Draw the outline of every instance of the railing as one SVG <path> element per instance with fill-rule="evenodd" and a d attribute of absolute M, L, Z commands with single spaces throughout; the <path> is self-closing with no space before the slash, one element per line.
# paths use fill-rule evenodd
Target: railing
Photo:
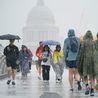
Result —
<path fill-rule="evenodd" d="M 0 77 L 1 77 L 7 74 L 6 62 L 5 57 L 4 55 L 0 55 Z"/>

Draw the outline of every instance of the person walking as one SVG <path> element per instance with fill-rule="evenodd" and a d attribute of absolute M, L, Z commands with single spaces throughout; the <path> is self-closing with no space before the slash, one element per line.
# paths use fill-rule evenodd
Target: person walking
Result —
<path fill-rule="evenodd" d="M 18 47 L 14 45 L 14 41 L 16 40 L 12 39 L 8 41 L 10 41 L 10 44 L 4 48 L 4 54 L 6 57 L 6 62 L 8 74 L 8 79 L 7 84 L 9 85 L 11 82 L 12 80 L 12 85 L 15 85 L 16 69 L 17 67 L 17 61 L 19 56 L 19 52 Z"/>
<path fill-rule="evenodd" d="M 29 48 L 28 51 L 30 56 L 29 65 L 29 70 L 31 70 L 32 60 L 33 54 L 31 50 Z"/>
<path fill-rule="evenodd" d="M 36 55 L 38 58 L 38 60 L 34 63 L 36 63 L 36 67 L 38 74 L 38 79 L 41 80 L 41 73 L 42 69 L 41 71 L 42 68 L 41 63 L 42 59 L 41 61 L 41 55 L 43 48 L 43 44 L 40 40 L 39 45 L 39 46 L 36 51 Z"/>
<path fill-rule="evenodd" d="M 95 46 L 94 59 L 94 64 L 95 76 L 96 81 L 95 88 L 97 91 L 98 89 L 98 32 L 96 36 L 97 38 L 95 41 Z"/>
<path fill-rule="evenodd" d="M 56 80 L 57 84 L 58 82 L 62 82 L 62 77 L 64 70 L 64 54 L 62 50 L 61 51 L 61 46 L 60 45 L 56 45 L 56 48 L 53 53 L 53 66 L 52 64 L 55 74 L 56 72 Z"/>
<path fill-rule="evenodd" d="M 94 91 L 95 77 L 94 62 L 94 56 L 95 48 L 95 44 L 93 40 L 93 36 L 91 31 L 89 30 L 88 30 L 85 35 L 82 42 L 81 43 L 78 55 L 77 56 L 77 62 L 79 71 L 82 75 L 84 79 L 86 90 L 85 91 L 85 95 L 91 94 L 90 95 L 90 96 L 94 96 Z"/>
<path fill-rule="evenodd" d="M 43 47 L 42 56 L 41 54 L 42 63 L 41 61 L 42 69 L 42 75 L 44 82 L 48 82 L 50 78 L 50 74 L 49 76 L 50 72 L 50 67 L 51 63 L 50 65 L 50 60 L 52 56 L 51 51 L 50 53 L 50 49 L 48 45 L 46 45 Z"/>
<path fill-rule="evenodd" d="M 23 80 L 25 78 L 27 78 L 27 74 L 29 73 L 29 65 L 30 55 L 28 50 L 26 46 L 24 45 L 22 45 L 22 49 L 20 50 L 19 57 L 20 65 L 21 69 L 20 67 L 22 75 Z"/>
<path fill-rule="evenodd" d="M 76 63 L 76 59 L 78 52 L 80 44 L 80 39 L 79 38 L 75 36 L 75 32 L 74 29 L 69 29 L 68 34 L 68 38 L 65 39 L 63 48 L 65 61 L 66 63 L 67 68 L 68 66 L 69 72 L 69 81 L 71 89 L 69 90 L 73 91 L 73 86 L 74 86 L 73 82 L 74 83 L 73 78 L 74 76 L 77 81 L 78 86 L 78 90 L 81 90 L 82 86 L 81 88 L 80 81 L 80 75 L 79 75 Z"/>

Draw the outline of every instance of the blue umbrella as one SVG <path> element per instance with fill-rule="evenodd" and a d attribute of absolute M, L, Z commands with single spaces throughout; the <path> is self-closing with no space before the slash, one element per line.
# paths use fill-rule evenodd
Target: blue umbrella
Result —
<path fill-rule="evenodd" d="M 46 40 L 41 42 L 45 45 L 60 45 L 60 42 L 52 40 Z"/>
<path fill-rule="evenodd" d="M 21 38 L 17 35 L 7 34 L 3 35 L 1 35 L 0 38 L 0 40 L 11 40 L 12 39 L 19 40 Z"/>

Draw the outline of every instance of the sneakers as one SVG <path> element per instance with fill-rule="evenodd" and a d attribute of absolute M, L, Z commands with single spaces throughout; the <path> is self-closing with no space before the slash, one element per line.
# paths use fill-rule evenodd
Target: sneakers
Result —
<path fill-rule="evenodd" d="M 82 88 L 82 86 L 80 85 L 78 85 L 78 90 L 79 92 Z"/>
<path fill-rule="evenodd" d="M 86 90 L 85 93 L 85 95 L 88 95 L 89 94 L 89 90 Z"/>
<path fill-rule="evenodd" d="M 72 88 L 69 90 L 73 92 L 73 88 Z"/>
<path fill-rule="evenodd" d="M 90 92 L 90 96 L 94 96 L 94 89 L 91 89 Z"/>
<path fill-rule="evenodd" d="M 85 92 L 85 96 L 86 95 L 90 94 L 90 96 L 94 96 L 94 89 L 92 87 L 91 89 L 88 87 L 87 87 Z"/>
<path fill-rule="evenodd" d="M 79 92 L 82 88 L 81 83 L 80 85 L 80 81 L 77 82 L 78 86 L 78 90 Z"/>
<path fill-rule="evenodd" d="M 15 83 L 16 82 L 12 81 L 12 85 L 15 85 Z"/>
<path fill-rule="evenodd" d="M 8 80 L 7 83 L 7 85 L 10 85 L 11 81 L 12 80 Z M 15 85 L 15 83 L 16 82 L 12 81 L 12 85 Z"/>
<path fill-rule="evenodd" d="M 90 90 L 89 86 L 86 87 L 85 95 L 88 95 Z"/>
<path fill-rule="evenodd" d="M 60 80 L 62 79 L 57 79 L 56 82 L 57 83 L 63 82 Z"/>
<path fill-rule="evenodd" d="M 12 80 L 8 80 L 7 83 L 7 85 L 9 85 L 11 81 Z"/>

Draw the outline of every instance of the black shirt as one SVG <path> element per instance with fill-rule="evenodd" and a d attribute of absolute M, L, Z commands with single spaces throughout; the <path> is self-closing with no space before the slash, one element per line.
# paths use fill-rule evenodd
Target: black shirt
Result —
<path fill-rule="evenodd" d="M 5 47 L 4 52 L 5 57 L 6 55 L 6 60 L 10 60 L 11 61 L 15 60 L 16 61 L 17 60 L 19 56 L 19 52 L 18 47 L 17 47 L 14 45 L 9 45 Z"/>

